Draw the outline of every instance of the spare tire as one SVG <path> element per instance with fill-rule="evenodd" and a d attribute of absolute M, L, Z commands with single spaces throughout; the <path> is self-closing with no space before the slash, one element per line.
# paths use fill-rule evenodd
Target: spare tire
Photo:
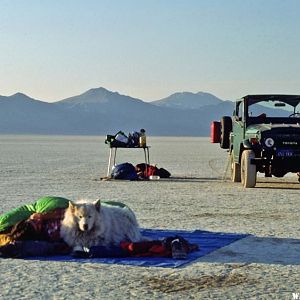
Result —
<path fill-rule="evenodd" d="M 232 121 L 231 117 L 227 116 L 223 116 L 220 121 L 221 123 L 221 134 L 220 143 L 220 147 L 224 149 L 229 149 L 230 143 L 230 133 L 232 130 Z"/>

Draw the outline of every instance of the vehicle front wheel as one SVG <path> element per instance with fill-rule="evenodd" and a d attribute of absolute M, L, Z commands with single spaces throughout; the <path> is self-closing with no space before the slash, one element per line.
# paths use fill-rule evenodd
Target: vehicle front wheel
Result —
<path fill-rule="evenodd" d="M 241 163 L 241 179 L 242 183 L 245 188 L 250 188 L 255 187 L 256 183 L 257 172 L 256 169 L 256 165 L 252 164 L 251 163 L 251 159 L 255 158 L 255 153 L 251 150 L 244 150 L 242 154 Z"/>

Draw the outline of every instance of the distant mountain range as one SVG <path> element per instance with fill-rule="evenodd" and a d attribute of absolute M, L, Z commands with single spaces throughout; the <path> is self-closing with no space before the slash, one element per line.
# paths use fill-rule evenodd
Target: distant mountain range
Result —
<path fill-rule="evenodd" d="M 224 115 L 232 115 L 233 103 L 229 101 L 224 101 L 211 94 L 202 92 L 196 93 L 185 92 L 177 93 L 160 100 L 149 102 L 112 92 L 101 87 L 89 90 L 83 94 L 52 103 L 33 99 L 21 93 L 10 96 L 0 96 L 0 134 L 59 134 L 82 135 L 100 135 L 113 134 L 120 130 L 126 133 L 144 128 L 149 135 L 162 136 L 209 136 L 211 120 L 218 120 Z"/>

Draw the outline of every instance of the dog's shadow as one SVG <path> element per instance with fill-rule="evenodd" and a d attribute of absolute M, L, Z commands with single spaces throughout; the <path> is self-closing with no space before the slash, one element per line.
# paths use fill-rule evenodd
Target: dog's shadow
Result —
<path fill-rule="evenodd" d="M 268 264 L 291 265 L 300 265 L 300 239 L 264 237 L 249 236 L 215 251 L 198 259 L 199 262 L 224 263 L 241 263 L 246 264 L 251 263 Z"/>

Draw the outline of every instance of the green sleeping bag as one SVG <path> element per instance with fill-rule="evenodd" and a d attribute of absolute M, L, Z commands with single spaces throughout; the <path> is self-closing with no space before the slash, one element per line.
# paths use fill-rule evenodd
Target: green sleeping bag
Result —
<path fill-rule="evenodd" d="M 27 219 L 34 213 L 42 213 L 51 211 L 58 208 L 68 208 L 69 200 L 65 198 L 52 196 L 47 196 L 39 199 L 34 203 L 21 206 L 10 211 L 4 214 L 0 215 L 0 232 L 4 231 L 10 227 L 23 220 Z"/>

